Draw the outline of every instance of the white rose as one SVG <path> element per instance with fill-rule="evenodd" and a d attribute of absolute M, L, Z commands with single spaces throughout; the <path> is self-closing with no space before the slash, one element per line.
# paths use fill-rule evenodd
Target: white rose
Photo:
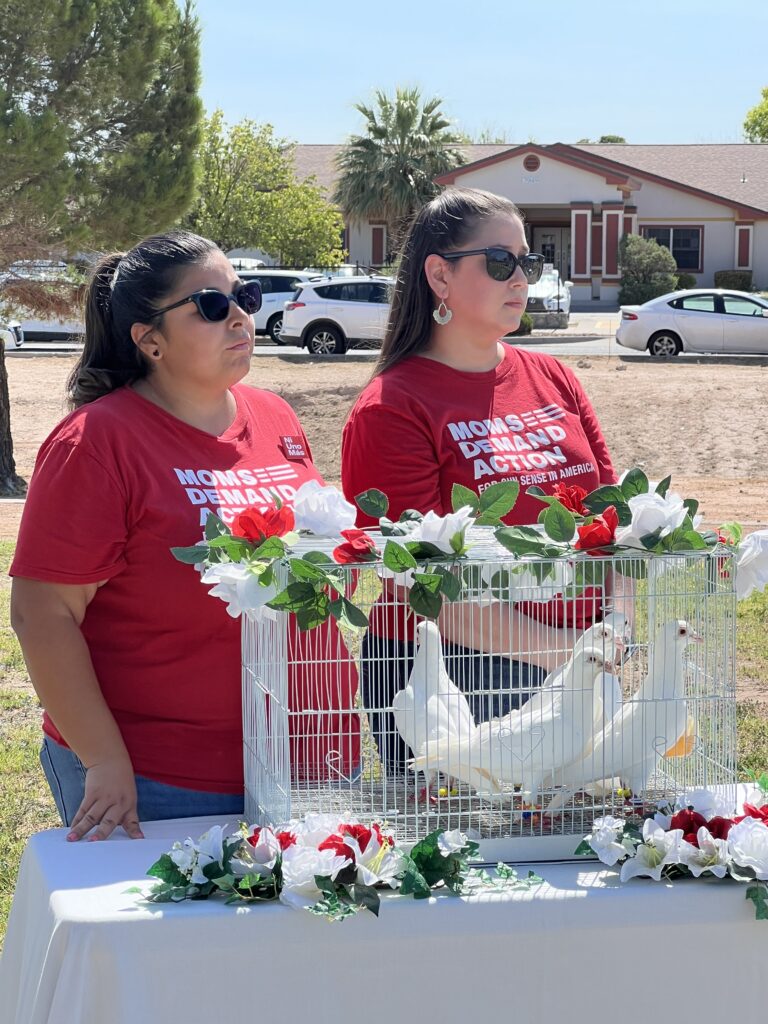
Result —
<path fill-rule="evenodd" d="M 660 537 L 665 536 L 681 525 L 685 518 L 687 511 L 680 496 L 674 493 L 669 493 L 664 497 L 654 492 L 634 496 L 628 500 L 628 504 L 632 517 L 630 525 L 617 529 L 615 544 L 641 548 L 640 539 L 660 529 Z"/>
<path fill-rule="evenodd" d="M 320 537 L 337 537 L 342 530 L 353 528 L 356 522 L 357 512 L 354 505 L 348 502 L 337 488 L 329 485 L 324 486 L 314 479 L 304 483 L 297 491 L 293 500 L 293 509 L 295 520 L 295 529 L 308 531 Z"/>
<path fill-rule="evenodd" d="M 626 855 L 628 851 L 619 840 L 624 828 L 624 821 L 609 815 L 594 820 L 591 834 L 588 839 L 589 844 L 598 857 L 600 861 L 609 866 L 615 865 L 617 861 Z"/>
<path fill-rule="evenodd" d="M 747 597 L 754 591 L 762 592 L 768 584 L 768 530 L 760 530 L 749 534 L 739 545 L 736 557 L 735 578 L 737 598 L 742 599 Z"/>
<path fill-rule="evenodd" d="M 463 541 L 466 529 L 475 522 L 472 510 L 469 506 L 464 506 L 458 510 L 445 516 L 439 516 L 433 511 L 428 512 L 409 534 L 406 539 L 410 541 L 419 541 L 432 544 L 442 552 L 452 555 L 456 553 L 450 542 L 452 538 L 460 535 Z"/>
<path fill-rule="evenodd" d="M 762 821 L 755 818 L 747 817 L 732 827 L 728 835 L 728 845 L 731 857 L 736 864 L 744 867 L 753 869 L 757 878 L 763 880 L 768 880 L 768 826 Z"/>
<path fill-rule="evenodd" d="M 309 907 L 320 899 L 321 893 L 315 882 L 315 876 L 323 876 L 335 879 L 339 872 L 351 862 L 348 858 L 337 856 L 333 850 L 319 851 L 313 847 L 293 845 L 283 852 L 282 866 L 283 888 L 280 895 L 280 901 L 299 909 Z"/>
<path fill-rule="evenodd" d="M 443 832 L 438 838 L 437 844 L 440 852 L 443 857 L 447 857 L 453 853 L 459 852 L 467 843 L 467 836 L 458 829 Z"/>
<path fill-rule="evenodd" d="M 731 817 L 734 811 L 733 803 L 728 801 L 725 796 L 704 788 L 686 790 L 682 796 L 678 797 L 676 804 L 676 810 L 682 810 L 692 808 L 696 813 L 701 814 L 707 821 L 716 816 Z"/>
<path fill-rule="evenodd" d="M 276 597 L 275 585 L 263 586 L 259 583 L 259 575 L 249 566 L 243 563 L 221 562 L 211 566 L 203 573 L 202 580 L 203 584 L 215 584 L 209 592 L 211 596 L 218 597 L 227 603 L 227 613 L 235 619 L 244 613 L 253 621 L 265 618 L 276 620 L 277 612 L 266 607 L 266 603 Z"/>

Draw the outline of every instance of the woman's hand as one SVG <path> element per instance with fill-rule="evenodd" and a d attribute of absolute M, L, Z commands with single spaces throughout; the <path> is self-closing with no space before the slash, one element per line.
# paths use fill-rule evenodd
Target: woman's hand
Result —
<path fill-rule="evenodd" d="M 71 830 L 67 836 L 67 841 L 77 841 L 94 829 L 88 841 L 106 840 L 119 824 L 130 838 L 137 839 L 144 838 L 139 824 L 137 812 L 137 797 L 134 773 L 130 760 L 126 757 L 116 757 L 93 765 L 86 770 L 85 791 L 84 798 L 73 819 Z"/>

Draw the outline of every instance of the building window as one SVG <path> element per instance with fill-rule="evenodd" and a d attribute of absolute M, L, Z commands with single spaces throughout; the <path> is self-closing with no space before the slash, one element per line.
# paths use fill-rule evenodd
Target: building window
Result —
<path fill-rule="evenodd" d="M 701 241 L 702 229 L 698 227 L 643 227 L 640 232 L 644 237 L 653 239 L 670 250 L 675 260 L 679 270 L 701 272 Z"/>

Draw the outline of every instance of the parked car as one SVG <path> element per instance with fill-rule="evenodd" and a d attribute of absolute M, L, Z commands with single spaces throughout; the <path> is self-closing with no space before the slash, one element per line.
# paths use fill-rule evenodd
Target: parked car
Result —
<path fill-rule="evenodd" d="M 24 342 L 24 331 L 19 321 L 8 321 L 0 321 L 0 338 L 5 349 L 20 348 Z"/>
<path fill-rule="evenodd" d="M 531 317 L 535 326 L 542 327 L 564 328 L 568 326 L 571 298 L 572 281 L 562 281 L 558 270 L 547 266 L 536 284 L 529 285 L 526 311 Z"/>
<path fill-rule="evenodd" d="M 281 339 L 283 343 L 305 347 L 314 354 L 343 354 L 349 347 L 383 340 L 388 318 L 393 279 L 379 276 L 358 276 L 353 279 L 347 278 L 313 281 L 299 285 L 292 299 L 285 306 Z"/>
<path fill-rule="evenodd" d="M 84 333 L 84 325 L 78 320 L 40 319 L 32 315 L 20 321 L 24 337 L 27 341 L 49 341 L 56 340 L 79 341 Z M 64 278 L 68 271 L 67 264 L 60 261 L 42 260 L 21 260 L 11 265 L 5 278 L 19 278 L 37 281 L 53 281 Z"/>
<path fill-rule="evenodd" d="M 327 278 L 338 277 L 351 277 L 368 274 L 368 268 L 362 266 L 358 264 L 348 264 L 339 265 L 335 267 L 308 267 L 304 268 L 303 272 L 315 276 L 322 276 Z"/>
<path fill-rule="evenodd" d="M 303 271 L 264 268 L 253 270 L 241 270 L 237 272 L 243 281 L 257 280 L 261 284 L 262 296 L 262 307 L 253 317 L 256 334 L 269 336 L 275 344 L 282 344 L 280 336 L 282 330 L 284 305 L 302 282 L 313 280 L 319 276 Z"/>
<path fill-rule="evenodd" d="M 652 357 L 667 359 L 677 356 L 681 352 L 714 353 L 768 353 L 768 301 L 751 293 L 704 288 L 685 290 L 667 294 L 640 305 L 620 306 L 621 319 L 616 334 L 616 342 L 623 347 L 649 352 Z"/>

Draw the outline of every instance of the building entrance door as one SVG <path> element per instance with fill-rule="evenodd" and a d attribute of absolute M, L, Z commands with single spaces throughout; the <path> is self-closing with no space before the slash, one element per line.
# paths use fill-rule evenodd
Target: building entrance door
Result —
<path fill-rule="evenodd" d="M 570 226 L 539 226 L 533 225 L 531 229 L 531 237 L 530 242 L 532 250 L 543 255 L 546 263 L 550 263 L 558 270 L 562 280 L 568 280 L 571 275 L 571 231 Z"/>

